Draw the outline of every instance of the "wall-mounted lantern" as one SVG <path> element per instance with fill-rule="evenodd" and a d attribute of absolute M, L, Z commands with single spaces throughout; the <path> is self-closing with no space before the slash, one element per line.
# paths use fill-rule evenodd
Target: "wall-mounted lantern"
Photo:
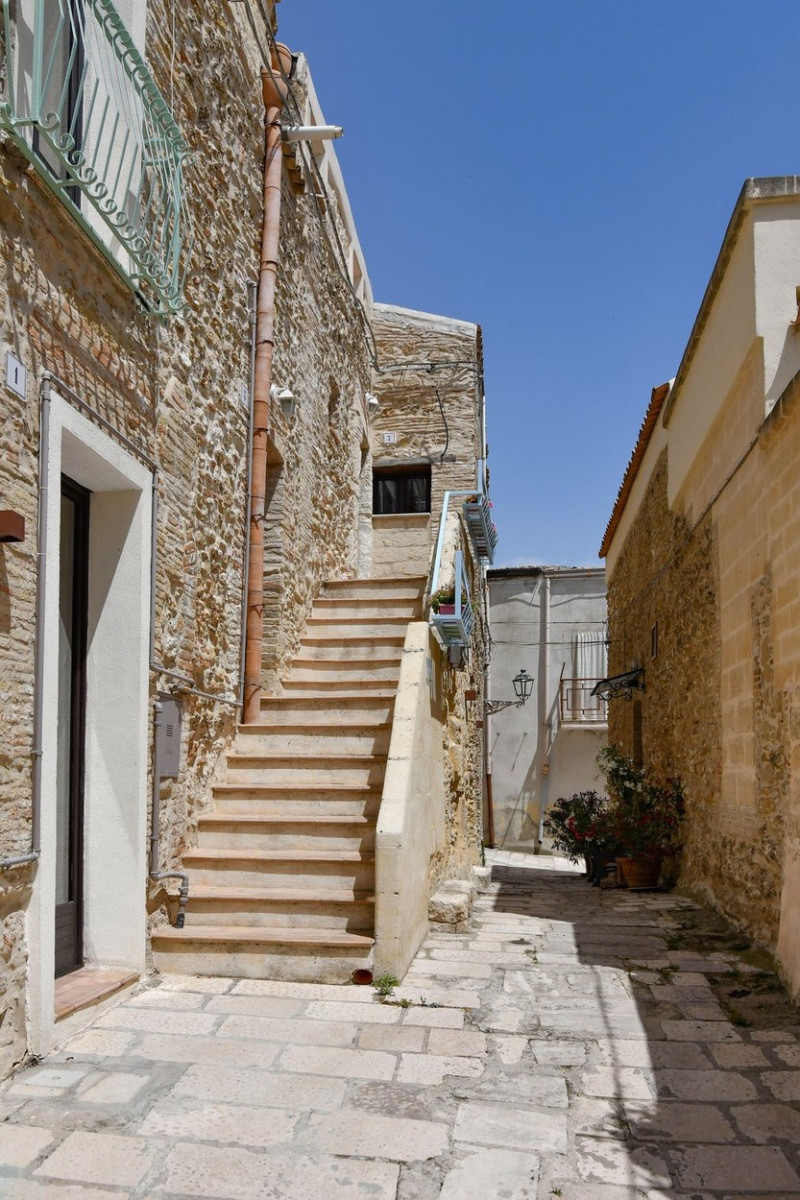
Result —
<path fill-rule="evenodd" d="M 295 414 L 297 401 L 295 396 L 288 387 L 283 387 L 273 384 L 270 389 L 270 394 L 273 400 L 277 400 L 280 405 L 284 418 L 289 422 Z"/>
<path fill-rule="evenodd" d="M 534 680 L 523 667 L 512 680 L 516 700 L 484 700 L 485 709 L 488 713 L 493 714 L 511 706 L 523 706 L 532 693 Z"/>

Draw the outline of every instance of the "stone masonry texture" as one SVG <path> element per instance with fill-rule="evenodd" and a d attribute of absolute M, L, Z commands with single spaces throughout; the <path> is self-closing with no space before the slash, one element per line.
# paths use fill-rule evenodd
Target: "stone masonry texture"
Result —
<path fill-rule="evenodd" d="M 482 446 L 483 358 L 481 327 L 472 323 L 377 303 L 374 309 L 374 322 L 379 365 L 374 375 L 374 389 L 380 404 L 372 423 L 373 463 L 376 468 L 413 464 L 431 467 L 431 513 L 441 513 L 446 491 L 477 491 L 477 464 Z M 446 847 L 429 869 L 431 889 L 442 879 L 464 876 L 479 859 L 482 831 L 483 777 L 483 734 L 474 717 L 482 711 L 488 644 L 488 625 L 480 569 L 465 540 L 464 549 L 472 580 L 472 601 L 476 618 L 468 660 L 460 670 L 446 666 L 442 675 L 446 715 L 443 726 L 446 802 Z M 431 563 L 439 523 L 435 520 L 413 530 Z M 372 522 L 377 546 L 385 518 L 375 517 Z M 457 514 L 465 496 L 454 497 L 449 514 Z M 452 582 L 452 574 L 441 576 L 440 583 Z M 476 700 L 465 700 L 465 691 L 474 692 Z M 389 444 L 383 438 L 388 432 L 396 438 Z"/>
<path fill-rule="evenodd" d="M 718 907 L 764 947 L 776 953 L 793 991 L 800 989 L 795 943 L 797 847 L 800 843 L 797 773 L 798 719 L 797 681 L 799 664 L 797 557 L 800 535 L 797 507 L 796 463 L 800 448 L 800 414 L 794 382 L 768 417 L 746 427 L 736 413 L 760 407 L 752 400 L 753 379 L 745 372 L 748 405 L 736 394 L 730 399 L 731 419 L 698 454 L 682 503 L 683 514 L 669 510 L 666 491 L 667 450 L 656 465 L 609 582 L 610 672 L 625 670 L 634 663 L 645 667 L 646 690 L 628 704 L 618 701 L 609 705 L 609 739 L 633 754 L 639 738 L 644 764 L 656 774 L 681 776 L 687 802 L 686 840 L 680 866 L 680 883 Z M 719 483 L 724 464 L 736 461 L 742 456 L 736 471 Z M 705 497 L 720 489 L 710 506 Z"/>
<path fill-rule="evenodd" d="M 260 73 L 266 38 L 262 28 L 258 45 L 241 7 L 217 1 L 169 5 L 163 0 L 148 0 L 145 56 L 193 155 L 186 169 L 187 202 L 194 220 L 195 242 L 181 315 L 158 321 L 145 312 L 6 138 L 0 138 L 0 351 L 14 353 L 29 369 L 24 399 L 4 389 L 0 436 L 2 504 L 24 515 L 26 542 L 0 547 L 0 701 L 4 718 L 0 762 L 0 854 L 22 855 L 30 848 L 32 696 L 36 576 L 39 378 L 47 369 L 159 465 L 154 658 L 202 691 L 235 698 L 239 680 L 243 550 L 247 516 L 247 412 L 241 396 L 250 378 L 250 327 L 246 281 L 258 277 L 264 143 Z M 369 372 L 363 323 L 335 251 L 321 233 L 322 214 L 312 188 L 299 189 L 284 171 L 282 259 L 277 303 L 274 379 L 295 391 L 299 409 L 290 423 L 273 404 L 267 527 L 264 683 L 274 689 L 292 655 L 314 596 L 323 580 L 357 573 L 360 529 L 371 506 L 360 480 L 370 464 L 364 453 Z M 174 869 L 192 834 L 220 756 L 234 733 L 236 706 L 185 693 L 181 778 L 163 784 L 161 866 Z M 23 924 L 36 868 L 26 866 L 0 874 L 0 1075 L 21 1059 L 25 1050 L 26 949 Z M 166 891 L 159 885 L 148 896 L 153 921 L 165 920 Z M 346 230 L 331 195 L 327 220 L 336 221 L 347 254 Z M 152 696 L 173 686 L 167 677 L 151 674 Z M 295 92 L 304 105 L 305 65 L 301 59 Z"/>

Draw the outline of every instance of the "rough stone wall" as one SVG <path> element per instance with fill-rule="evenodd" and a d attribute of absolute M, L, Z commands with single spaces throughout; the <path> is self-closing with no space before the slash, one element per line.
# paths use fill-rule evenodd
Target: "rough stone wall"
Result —
<path fill-rule="evenodd" d="M 276 301 L 276 343 L 272 377 L 278 385 L 289 387 L 297 399 L 296 415 L 288 421 L 273 402 L 266 529 L 264 682 L 270 690 L 279 690 L 302 634 L 313 601 L 325 579 L 356 577 L 360 565 L 360 528 L 372 505 L 364 480 L 370 473 L 366 400 L 370 382 L 370 364 L 364 325 L 339 261 L 321 230 L 321 222 L 335 220 L 346 253 L 349 243 L 332 188 L 323 215 L 311 185 L 297 195 L 285 177 L 282 201 L 280 268 Z M 294 90 L 302 108 L 307 76 L 306 60 L 300 59 Z"/>
<path fill-rule="evenodd" d="M 694 531 L 667 506 L 667 452 L 663 452 L 652 474 L 648 490 L 608 584 L 609 674 L 616 674 L 638 665 L 645 669 L 645 692 L 634 692 L 634 701 L 612 700 L 608 704 L 609 742 L 638 758 L 655 776 L 681 776 L 687 801 L 687 831 L 681 869 L 684 880 L 700 888 L 715 875 L 713 864 L 720 851 L 719 825 L 721 772 L 719 587 L 715 530 L 708 516 Z"/>
<path fill-rule="evenodd" d="M 481 453 L 482 348 L 479 328 L 474 324 L 376 303 L 373 313 L 379 365 L 372 385 L 380 403 L 371 425 L 374 466 L 431 463 L 431 520 L 427 530 L 431 565 L 446 490 L 476 489 L 477 463 Z M 480 856 L 483 835 L 482 822 L 484 771 L 482 715 L 488 630 L 482 573 L 457 518 L 453 523 L 448 562 L 458 545 L 463 549 L 471 581 L 475 623 L 469 657 L 459 670 L 442 661 L 443 723 L 446 811 L 446 848 L 431 862 L 430 887 L 447 878 L 463 877 Z M 381 562 L 397 561 L 387 547 L 391 534 L 376 517 L 373 528 L 379 529 Z M 464 497 L 454 499 L 449 512 L 456 519 Z M 385 444 L 384 433 L 395 433 L 396 442 Z M 474 693 L 477 699 L 467 700 L 464 692 Z M 446 574 L 438 582 L 449 582 Z"/>
<path fill-rule="evenodd" d="M 186 169 L 187 198 L 195 222 L 195 247 L 186 286 L 187 307 L 180 316 L 159 321 L 147 315 L 17 151 L 0 135 L 0 353 L 10 349 L 28 368 L 28 391 L 23 400 L 4 389 L 0 439 L 0 504 L 26 516 L 27 540 L 20 546 L 0 546 L 0 697 L 4 712 L 0 754 L 0 856 L 22 855 L 30 845 L 33 650 L 36 576 L 36 507 L 39 443 L 37 383 L 44 369 L 53 372 L 112 425 L 159 463 L 155 659 L 202 691 L 235 699 L 239 675 L 243 549 L 246 523 L 247 412 L 240 399 L 250 371 L 250 333 L 246 281 L 258 277 L 264 146 L 259 50 L 241 7 L 213 0 L 180 4 L 148 0 L 146 57 L 194 156 Z M 313 193 L 297 195 L 284 176 L 283 270 L 277 300 L 275 379 L 292 385 L 300 405 L 290 427 L 274 412 L 273 458 L 283 457 L 275 506 L 268 515 L 270 603 L 264 616 L 269 636 L 268 682 L 277 683 L 318 585 L 326 576 L 355 574 L 364 504 L 366 350 L 350 294 L 320 231 Z M 237 708 L 185 690 L 181 776 L 163 785 L 161 866 L 177 867 L 220 757 L 234 733 Z M 0 873 L 4 947 L 0 956 L 0 1076 L 24 1054 L 26 961 L 24 915 L 37 869 L 30 866 Z M 151 920 L 163 920 L 166 892 L 150 888 Z M 181 691 L 181 685 L 161 674 L 152 674 L 151 691 Z"/>
<path fill-rule="evenodd" d="M 686 500 L 701 519 L 694 529 L 666 507 L 666 450 L 662 455 L 609 583 L 610 671 L 624 670 L 634 663 L 646 667 L 646 691 L 641 697 L 643 762 L 659 774 L 679 774 L 685 783 L 688 810 L 686 843 L 681 864 L 681 883 L 715 904 L 759 942 L 772 950 L 783 945 L 783 963 L 793 990 L 800 991 L 797 963 L 792 958 L 788 925 L 796 926 L 798 819 L 798 682 L 800 678 L 800 613 L 796 567 L 800 541 L 796 463 L 800 448 L 800 409 L 794 404 L 764 420 L 752 441 L 751 431 L 739 430 L 738 466 L 731 472 L 731 453 L 717 470 L 716 491 L 711 490 L 706 452 L 700 457 Z M 610 702 L 610 739 L 632 751 L 634 705 Z M 658 621 L 658 658 L 650 659 L 651 628 Z M 722 462 L 719 444 L 713 453 Z"/>

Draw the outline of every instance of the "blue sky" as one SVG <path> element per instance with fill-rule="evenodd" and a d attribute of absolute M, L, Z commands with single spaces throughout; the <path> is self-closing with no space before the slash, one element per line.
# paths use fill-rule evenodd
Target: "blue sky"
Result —
<path fill-rule="evenodd" d="M 746 177 L 800 172 L 797 100 L 799 8 L 776 0 L 495 0 L 404 0 L 283 0 L 279 8 L 280 38 L 308 56 L 326 120 L 346 127 L 337 148 L 376 299 L 480 322 L 484 332 L 492 497 L 500 533 L 497 564 L 549 563 L 598 565 L 597 551 L 652 388 L 675 374 L 733 206 Z"/>

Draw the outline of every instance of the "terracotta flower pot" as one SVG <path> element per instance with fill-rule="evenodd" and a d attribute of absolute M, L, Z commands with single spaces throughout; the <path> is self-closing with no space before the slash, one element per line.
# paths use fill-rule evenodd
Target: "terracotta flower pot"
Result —
<path fill-rule="evenodd" d="M 629 889 L 652 889 L 658 886 L 661 869 L 661 855 L 622 859 L 624 879 Z"/>

